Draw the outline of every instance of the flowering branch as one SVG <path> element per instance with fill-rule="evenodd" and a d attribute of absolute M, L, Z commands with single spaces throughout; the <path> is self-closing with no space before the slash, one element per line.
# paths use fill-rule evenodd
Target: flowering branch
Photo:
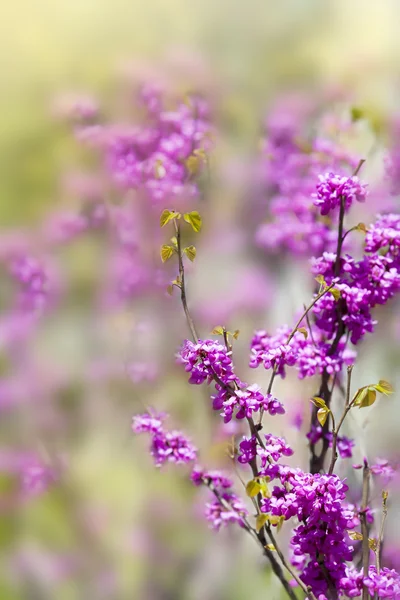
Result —
<path fill-rule="evenodd" d="M 364 460 L 363 475 L 363 479 L 362 498 L 360 514 L 362 541 L 362 561 L 364 577 L 367 577 L 369 572 L 369 557 L 370 553 L 369 540 L 369 536 L 366 511 L 368 507 L 370 480 L 370 469 L 367 460 Z M 362 600 L 368 600 L 369 595 L 367 586 L 364 583 L 362 594 Z"/>

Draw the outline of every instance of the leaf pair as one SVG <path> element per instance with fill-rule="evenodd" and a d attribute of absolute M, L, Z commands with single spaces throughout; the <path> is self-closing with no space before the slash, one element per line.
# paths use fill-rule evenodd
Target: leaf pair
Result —
<path fill-rule="evenodd" d="M 195 232 L 200 232 L 202 225 L 202 220 L 200 214 L 196 211 L 191 211 L 183 215 L 184 220 L 192 227 Z M 160 226 L 163 227 L 171 221 L 176 219 L 180 219 L 182 215 L 178 212 L 166 209 L 162 213 L 160 217 Z"/>
<path fill-rule="evenodd" d="M 361 409 L 367 407 L 371 406 L 376 402 L 377 392 L 386 395 L 391 395 L 394 391 L 392 386 L 388 382 L 384 380 L 380 380 L 378 384 L 370 384 L 359 389 L 356 393 L 353 398 L 352 405 L 357 406 Z"/>
<path fill-rule="evenodd" d="M 317 412 L 317 418 L 322 428 L 325 424 L 329 414 L 331 412 L 330 410 L 323 399 L 319 397 L 315 397 L 311 400 L 315 406 L 320 409 Z"/>

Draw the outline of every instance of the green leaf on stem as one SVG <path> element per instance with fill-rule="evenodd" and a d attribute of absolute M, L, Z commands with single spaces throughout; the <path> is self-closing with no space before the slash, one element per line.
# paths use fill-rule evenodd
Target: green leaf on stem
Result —
<path fill-rule="evenodd" d="M 378 384 L 376 386 L 375 384 L 375 389 L 379 392 L 385 395 L 391 395 L 394 391 L 393 386 L 392 388 L 391 384 L 384 380 L 380 380 Z"/>
<path fill-rule="evenodd" d="M 200 214 L 196 211 L 192 211 L 184 214 L 184 220 L 191 225 L 193 229 L 195 232 L 199 232 L 201 230 L 202 224 L 202 220 Z"/>
<path fill-rule="evenodd" d="M 329 408 L 325 407 L 326 408 L 320 408 L 317 413 L 317 418 L 319 422 L 322 427 L 325 425 L 327 418 L 330 412 L 331 412 Z"/>
<path fill-rule="evenodd" d="M 322 398 L 316 396 L 312 398 L 311 401 L 316 407 L 329 410 L 325 402 Z"/>
<path fill-rule="evenodd" d="M 257 533 L 261 530 L 268 521 L 268 515 L 264 514 L 265 513 L 261 513 L 257 515 L 256 520 L 256 529 Z"/>
<path fill-rule="evenodd" d="M 184 252 L 191 262 L 193 262 L 196 256 L 196 249 L 193 245 L 191 246 L 184 248 L 183 252 Z"/>
<path fill-rule="evenodd" d="M 176 218 L 180 218 L 180 213 L 166 209 L 162 212 L 162 213 L 160 217 L 160 227 L 164 227 L 167 223 Z"/>
<path fill-rule="evenodd" d="M 360 533 L 356 531 L 348 531 L 349 538 L 355 541 L 362 541 L 363 537 L 364 536 Z"/>
<path fill-rule="evenodd" d="M 359 107 L 354 106 L 354 107 L 351 108 L 351 113 L 350 111 L 351 116 L 351 120 L 354 122 L 356 122 L 360 120 L 364 117 L 364 111 Z"/>
<path fill-rule="evenodd" d="M 303 335 L 306 340 L 308 336 L 308 332 L 306 328 L 305 327 L 301 327 L 297 329 L 297 332 L 302 333 L 300 334 L 304 334 Z"/>
<path fill-rule="evenodd" d="M 211 333 L 214 335 L 223 335 L 224 331 L 224 328 L 221 326 L 215 326 Z"/>
<path fill-rule="evenodd" d="M 161 259 L 163 263 L 167 261 L 172 255 L 174 252 L 174 251 L 173 247 L 167 245 L 163 245 L 160 250 L 160 253 Z"/>
<path fill-rule="evenodd" d="M 259 482 L 255 479 L 254 479 L 250 481 L 249 481 L 246 486 L 246 493 L 248 497 L 252 498 L 256 496 L 261 492 L 262 488 Z"/>
<path fill-rule="evenodd" d="M 336 288 L 331 288 L 329 291 L 329 293 L 333 295 L 334 298 L 337 302 L 340 298 L 340 294 L 341 296 L 340 290 Z"/>

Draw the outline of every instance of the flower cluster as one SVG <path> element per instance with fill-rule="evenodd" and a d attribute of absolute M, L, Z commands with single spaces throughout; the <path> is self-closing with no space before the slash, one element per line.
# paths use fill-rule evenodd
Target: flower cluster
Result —
<path fill-rule="evenodd" d="M 342 201 L 347 212 L 355 199 L 359 202 L 364 202 L 367 194 L 365 185 L 361 184 L 357 176 L 345 177 L 331 172 L 319 176 L 319 183 L 317 186 L 317 192 L 313 194 L 315 206 L 319 207 L 322 215 L 327 215 L 338 207 Z"/>
<path fill-rule="evenodd" d="M 286 520 L 296 517 L 300 523 L 294 530 L 291 542 L 291 546 L 297 567 L 301 569 L 301 578 L 313 591 L 315 595 L 327 593 L 328 583 L 323 569 L 326 569 L 335 588 L 340 590 L 340 581 L 345 575 L 345 561 L 350 561 L 352 557 L 352 550 L 347 540 L 348 519 L 343 505 L 348 487 L 338 476 L 305 473 L 298 469 L 291 469 L 281 472 L 280 478 L 282 485 L 274 487 L 270 498 L 265 498 L 262 502 L 262 511 L 275 516 L 282 517 Z"/>
<path fill-rule="evenodd" d="M 168 95 L 155 85 L 145 85 L 139 92 L 139 99 L 146 114 L 142 123 L 128 126 L 118 126 L 114 125 L 96 128 L 95 141 L 104 151 L 106 167 L 116 184 L 122 188 L 139 190 L 147 195 L 150 200 L 159 206 L 160 202 L 165 202 L 182 197 L 193 198 L 198 195 L 198 186 L 190 180 L 192 173 L 200 168 L 205 161 L 204 152 L 210 148 L 210 136 L 212 129 L 210 122 L 210 109 L 208 104 L 202 97 L 194 94 L 185 98 L 174 98 L 174 109 L 167 107 L 171 100 Z M 80 137 L 93 139 L 93 125 L 80 128 Z"/>
<path fill-rule="evenodd" d="M 216 394 L 211 397 L 214 410 L 218 410 L 223 417 L 225 422 L 229 422 L 234 415 L 237 419 L 251 418 L 253 414 L 262 411 L 269 413 L 270 415 L 283 414 L 284 409 L 281 403 L 270 394 L 264 395 L 258 385 L 254 384 L 249 386 L 235 375 L 231 354 L 222 344 L 213 340 L 199 340 L 196 344 L 186 339 L 178 355 L 178 362 L 184 365 L 185 371 L 190 373 L 189 383 L 198 385 L 204 382 L 215 383 Z"/>
<path fill-rule="evenodd" d="M 325 371 L 331 374 L 338 373 L 342 370 L 343 365 L 353 364 L 355 357 L 355 352 L 347 348 L 344 337 L 339 340 L 338 347 L 338 352 L 331 356 L 329 353 L 330 345 L 316 328 L 312 336 L 305 338 L 302 332 L 296 332 L 287 344 L 287 340 L 292 331 L 286 326 L 280 328 L 274 336 L 270 336 L 265 330 L 256 331 L 251 342 L 251 353 L 249 367 L 256 368 L 262 364 L 267 369 L 273 368 L 277 364 L 277 374 L 285 377 L 285 366 L 294 366 L 298 371 L 299 378 L 311 377 L 317 374 L 321 374 Z"/>
<path fill-rule="evenodd" d="M 154 460 L 156 466 L 159 467 L 168 462 L 179 464 L 188 463 L 196 460 L 197 454 L 197 450 L 190 441 L 180 431 L 164 431 L 162 424 L 165 415 L 155 415 L 148 413 L 137 415 L 133 418 L 132 430 L 136 433 L 146 433 L 150 434 L 152 439 L 151 443 L 150 452 Z"/>
<path fill-rule="evenodd" d="M 212 470 L 211 471 L 205 470 L 196 465 L 192 472 L 191 479 L 196 486 L 204 485 L 209 488 L 215 498 L 213 501 L 206 504 L 205 516 L 212 529 L 219 530 L 220 528 L 229 524 L 238 524 L 244 527 L 244 518 L 248 515 L 248 511 L 241 500 L 231 489 L 233 485 L 232 481 L 221 472 Z"/>
<path fill-rule="evenodd" d="M 347 121 L 336 120 L 332 128 L 332 122 L 316 122 L 314 117 L 319 107 L 305 105 L 302 100 L 289 98 L 285 104 L 284 99 L 280 99 L 279 106 L 271 110 L 266 123 L 266 134 L 262 148 L 262 184 L 264 192 L 263 197 L 267 196 L 269 216 L 268 222 L 260 226 L 256 233 L 256 243 L 269 251 L 285 250 L 295 255 L 311 255 L 334 249 L 336 241 L 335 231 L 318 214 L 314 207 L 313 196 L 318 176 L 329 168 L 344 178 L 354 171 L 359 161 L 357 157 L 348 152 L 329 131 L 346 129 L 349 125 Z M 318 132 L 310 137 L 310 130 Z"/>

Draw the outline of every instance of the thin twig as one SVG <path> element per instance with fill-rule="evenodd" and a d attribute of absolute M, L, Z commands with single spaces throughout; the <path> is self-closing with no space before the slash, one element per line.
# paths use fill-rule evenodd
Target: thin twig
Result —
<path fill-rule="evenodd" d="M 383 490 L 382 495 L 382 517 L 380 530 L 379 535 L 377 541 L 376 552 L 376 565 L 377 573 L 379 576 L 381 567 L 381 548 L 383 539 L 385 523 L 387 517 L 388 511 L 387 504 L 388 492 Z"/>
<path fill-rule="evenodd" d="M 297 331 L 301 323 L 308 315 L 310 311 L 317 302 L 336 285 L 333 283 L 326 287 L 321 291 L 317 295 L 312 301 L 308 307 L 306 307 L 304 311 L 289 335 L 286 341 L 286 345 L 290 343 Z M 274 381 L 277 374 L 278 368 L 277 363 L 275 363 L 273 369 L 267 390 L 267 394 L 271 393 Z M 261 409 L 260 414 L 259 425 L 261 425 L 264 411 Z"/>
<path fill-rule="evenodd" d="M 195 325 L 188 308 L 186 295 L 185 276 L 182 253 L 181 244 L 181 231 L 180 224 L 178 224 L 176 220 L 174 220 L 177 242 L 177 249 L 179 265 L 180 284 L 181 296 L 181 301 L 192 337 L 195 343 L 198 343 L 199 337 L 197 333 Z"/>
<path fill-rule="evenodd" d="M 287 570 L 303 591 L 309 598 L 311 600 L 317 600 L 310 587 L 305 585 L 295 571 L 291 566 L 286 560 L 276 541 L 276 539 L 273 533 L 270 525 L 266 525 L 265 527 L 268 535 L 283 565 Z"/>
<path fill-rule="evenodd" d="M 362 541 L 362 555 L 363 573 L 365 579 L 368 576 L 369 572 L 369 559 L 370 555 L 368 526 L 366 513 L 368 508 L 370 476 L 370 469 L 367 460 L 364 458 L 363 479 L 362 498 L 361 509 L 359 514 L 361 523 L 361 530 L 363 538 Z M 369 596 L 369 592 L 367 586 L 363 584 L 362 600 L 368 600 Z"/>
<path fill-rule="evenodd" d="M 348 376 L 347 381 L 346 395 L 345 406 L 343 413 L 336 429 L 333 414 L 331 413 L 333 421 L 332 442 L 332 453 L 331 460 L 328 472 L 329 476 L 333 473 L 336 461 L 338 457 L 337 450 L 337 446 L 338 436 L 341 428 L 346 417 L 352 406 L 352 403 L 350 402 L 351 384 L 351 378 L 353 366 L 354 365 L 350 365 L 347 369 Z"/>

